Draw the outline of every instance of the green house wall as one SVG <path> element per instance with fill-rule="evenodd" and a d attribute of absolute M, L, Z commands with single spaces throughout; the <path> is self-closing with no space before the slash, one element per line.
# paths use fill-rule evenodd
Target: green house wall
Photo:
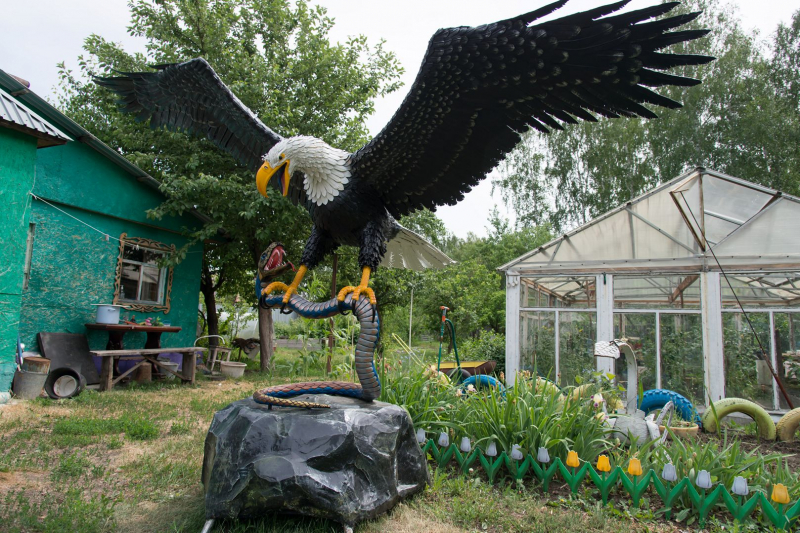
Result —
<path fill-rule="evenodd" d="M 34 200 L 31 217 L 35 227 L 30 285 L 21 298 L 20 333 L 28 349 L 38 349 L 36 334 L 40 332 L 62 332 L 86 334 L 91 348 L 103 349 L 108 337 L 104 332 L 88 331 L 83 324 L 95 322 L 96 304 L 113 302 L 115 274 L 119 251 L 118 239 L 123 232 L 130 237 L 147 238 L 180 248 L 188 241 L 179 233 L 200 223 L 192 217 L 169 217 L 155 221 L 147 218 L 146 211 L 159 205 L 163 200 L 161 193 L 139 182 L 127 172 L 89 147 L 78 142 L 71 142 L 66 145 L 38 150 L 34 193 L 51 204 Z M 182 332 L 162 335 L 162 345 L 166 347 L 190 346 L 195 340 L 202 254 L 200 246 L 193 246 L 183 261 L 174 268 L 170 311 L 153 313 L 122 311 L 123 314 L 134 314 L 139 322 L 150 316 L 160 318 L 182 328 Z M 145 334 L 127 334 L 124 340 L 126 348 L 143 347 Z M 114 238 L 106 239 L 103 232 Z"/>
<path fill-rule="evenodd" d="M 33 186 L 37 146 L 36 138 L 10 129 L 0 128 L 0 203 L 0 296 L 0 392 L 9 390 L 15 369 L 15 355 L 18 325 L 20 320 L 20 306 L 22 293 L 30 199 L 29 192 Z"/>

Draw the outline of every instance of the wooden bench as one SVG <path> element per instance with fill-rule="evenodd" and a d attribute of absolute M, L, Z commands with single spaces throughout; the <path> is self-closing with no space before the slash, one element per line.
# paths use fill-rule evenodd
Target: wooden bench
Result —
<path fill-rule="evenodd" d="M 204 352 L 207 348 L 195 347 L 185 347 L 183 348 L 159 348 L 143 349 L 90 351 L 90 353 L 102 359 L 100 382 L 100 391 L 109 390 L 121 380 L 146 363 L 151 363 L 159 367 L 161 371 L 168 372 L 178 377 L 184 382 L 195 384 L 196 356 L 197 352 Z M 182 373 L 173 371 L 156 358 L 162 353 L 179 353 L 183 354 Z M 131 359 L 135 357 L 143 357 L 142 361 L 115 378 L 113 377 L 114 367 L 114 358 Z"/>

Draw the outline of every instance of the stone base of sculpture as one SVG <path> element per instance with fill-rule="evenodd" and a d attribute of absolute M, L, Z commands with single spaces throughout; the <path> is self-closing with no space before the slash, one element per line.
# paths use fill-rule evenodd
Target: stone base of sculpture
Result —
<path fill-rule="evenodd" d="M 332 405 L 330 409 L 272 408 L 256 403 L 250 398 L 235 402 L 215 414 L 205 442 L 202 480 L 204 485 L 207 518 L 257 518 L 269 513 L 290 513 L 331 519 L 350 526 L 383 514 L 402 500 L 422 490 L 427 482 L 427 467 L 425 458 L 415 438 L 412 422 L 407 412 L 396 405 L 327 395 L 304 395 L 296 399 Z"/>

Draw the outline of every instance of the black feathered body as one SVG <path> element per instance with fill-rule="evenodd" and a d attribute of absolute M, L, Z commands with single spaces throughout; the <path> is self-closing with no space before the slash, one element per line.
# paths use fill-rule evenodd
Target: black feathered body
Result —
<path fill-rule="evenodd" d="M 372 187 L 363 180 L 351 180 L 332 202 L 319 206 L 308 199 L 305 204 L 313 222 L 312 234 L 303 253 L 302 263 L 311 268 L 317 265 L 327 254 L 333 252 L 340 244 L 359 247 L 359 265 L 368 266 L 374 271 L 380 263 L 386 251 L 386 242 L 396 235 L 400 227 L 385 207 Z"/>

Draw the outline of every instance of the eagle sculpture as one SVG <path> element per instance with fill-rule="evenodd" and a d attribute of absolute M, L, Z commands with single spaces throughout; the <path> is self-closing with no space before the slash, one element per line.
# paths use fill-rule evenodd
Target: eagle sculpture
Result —
<path fill-rule="evenodd" d="M 155 67 L 156 72 L 124 73 L 121 77 L 97 78 L 97 82 L 121 95 L 121 108 L 156 127 L 185 131 L 208 139 L 255 172 L 258 191 L 266 196 L 269 182 L 285 196 L 306 206 L 314 225 L 292 284 L 273 282 L 262 293 L 285 290 L 284 303 L 296 292 L 306 272 L 341 245 L 358 246 L 362 278 L 359 287 L 344 287 L 337 296 L 341 302 L 351 291 L 355 300 L 363 293 L 375 304 L 374 292 L 368 286 L 370 277 L 387 253 L 387 242 L 396 240 L 425 245 L 423 241 L 399 225 L 395 219 L 419 209 L 456 204 L 512 150 L 529 127 L 546 133 L 581 120 L 597 122 L 597 117 L 657 117 L 645 104 L 678 109 L 681 104 L 654 91 L 650 87 L 698 85 L 701 81 L 664 72 L 673 67 L 705 64 L 715 58 L 698 55 L 661 53 L 666 47 L 705 36 L 709 30 L 671 31 L 697 18 L 698 12 L 658 19 L 680 3 L 670 2 L 639 10 L 613 15 L 627 4 L 627 0 L 545 22 L 533 23 L 568 3 L 561 0 L 525 14 L 483 26 L 440 29 L 432 37 L 416 78 L 400 108 L 380 133 L 354 154 L 331 146 L 316 137 L 302 136 L 283 138 L 265 125 L 229 90 L 203 58 Z"/>

